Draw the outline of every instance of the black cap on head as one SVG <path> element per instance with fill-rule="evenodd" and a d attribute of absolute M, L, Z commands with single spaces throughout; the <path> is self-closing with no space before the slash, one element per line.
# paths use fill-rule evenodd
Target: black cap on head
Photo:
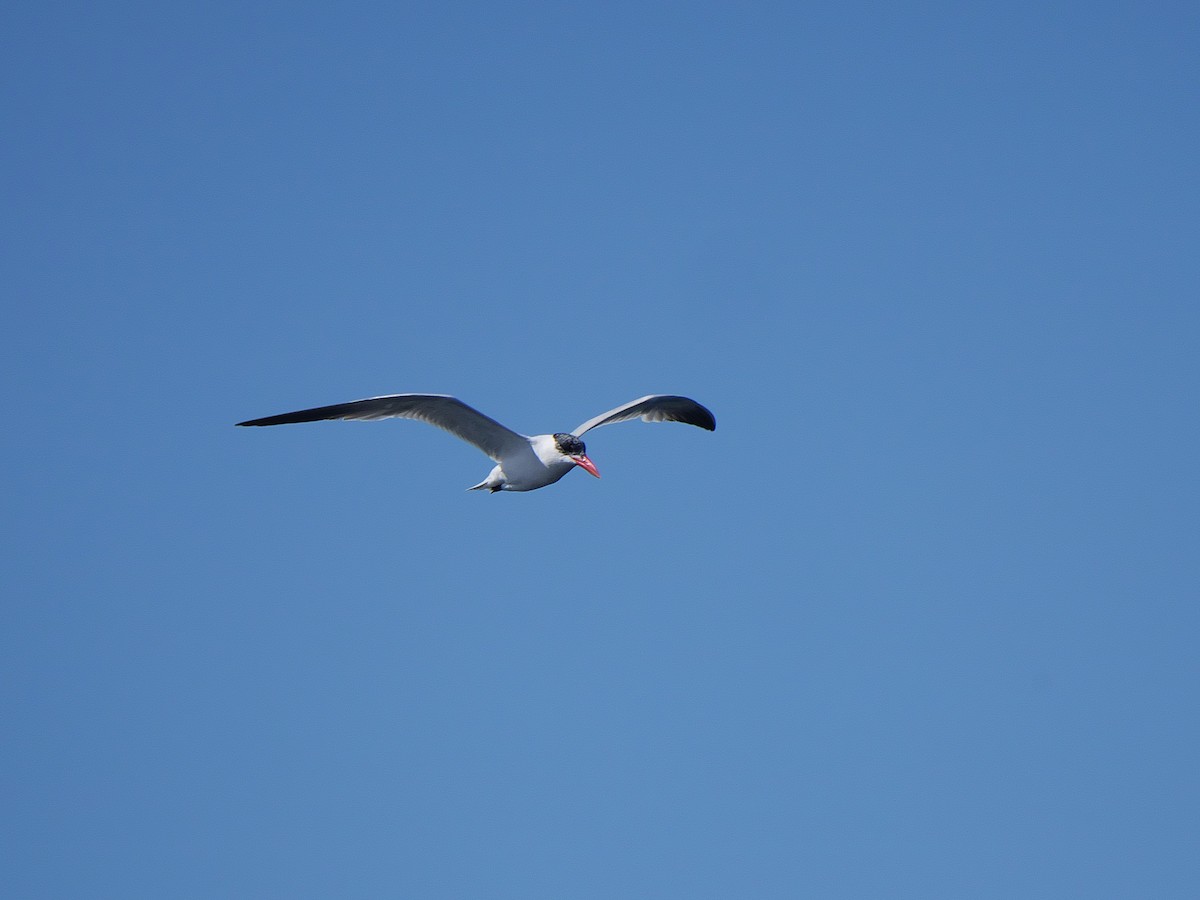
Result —
<path fill-rule="evenodd" d="M 553 435 L 557 447 L 564 455 L 573 456 L 586 455 L 586 448 L 583 441 L 573 434 L 565 433 L 557 433 Z"/>

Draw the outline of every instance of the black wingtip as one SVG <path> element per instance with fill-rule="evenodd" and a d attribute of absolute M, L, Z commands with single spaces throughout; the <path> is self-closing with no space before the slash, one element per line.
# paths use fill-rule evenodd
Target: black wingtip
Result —
<path fill-rule="evenodd" d="M 716 427 L 715 417 L 712 412 L 702 405 L 694 401 L 690 401 L 695 404 L 694 417 L 686 420 L 687 424 L 691 424 L 706 430 L 715 431 Z"/>
<path fill-rule="evenodd" d="M 254 427 L 304 423 L 323 420 L 330 417 L 322 414 L 326 408 L 315 410 L 305 410 L 245 421 L 237 423 L 235 427 Z"/>
<path fill-rule="evenodd" d="M 285 414 L 283 415 L 263 418 L 236 423 L 235 427 L 257 427 L 311 421 L 311 419 L 295 418 L 295 414 Z"/>

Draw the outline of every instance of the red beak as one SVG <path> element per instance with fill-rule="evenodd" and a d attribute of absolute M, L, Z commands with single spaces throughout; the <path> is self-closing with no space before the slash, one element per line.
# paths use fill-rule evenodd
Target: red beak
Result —
<path fill-rule="evenodd" d="M 583 468 L 598 479 L 600 475 L 596 467 L 586 455 L 581 454 L 569 457 L 575 464 Z"/>

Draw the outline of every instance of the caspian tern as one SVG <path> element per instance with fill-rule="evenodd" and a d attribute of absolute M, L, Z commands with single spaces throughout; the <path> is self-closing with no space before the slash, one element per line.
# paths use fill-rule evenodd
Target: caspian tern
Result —
<path fill-rule="evenodd" d="M 370 398 L 240 422 L 238 426 L 266 426 L 328 420 L 372 420 L 388 418 L 417 419 L 439 427 L 477 447 L 497 463 L 486 479 L 467 490 L 512 491 L 530 491 L 555 483 L 577 465 L 599 479 L 599 472 L 587 455 L 581 436 L 592 428 L 639 418 L 649 422 L 679 422 L 712 431 L 716 428 L 714 414 L 694 400 L 675 395 L 649 395 L 615 408 L 586 421 L 571 432 L 527 436 L 514 432 L 452 396 L 429 394 L 397 394 Z"/>

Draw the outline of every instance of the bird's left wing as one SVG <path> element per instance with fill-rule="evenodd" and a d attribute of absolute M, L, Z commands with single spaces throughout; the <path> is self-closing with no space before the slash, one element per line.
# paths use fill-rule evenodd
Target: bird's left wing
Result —
<path fill-rule="evenodd" d="M 678 422 L 695 426 L 711 431 L 715 431 L 715 418 L 709 410 L 695 401 L 685 397 L 672 395 L 649 395 L 596 416 L 576 428 L 572 434 L 581 436 L 590 429 L 604 425 L 627 421 L 638 418 L 648 422 Z"/>
<path fill-rule="evenodd" d="M 421 394 L 399 394 L 375 397 L 236 423 L 242 426 L 266 426 L 338 419 L 349 420 L 374 420 L 388 418 L 406 418 L 420 420 L 441 428 L 474 445 L 498 463 L 508 455 L 528 448 L 528 438 L 511 430 L 452 396 Z"/>

